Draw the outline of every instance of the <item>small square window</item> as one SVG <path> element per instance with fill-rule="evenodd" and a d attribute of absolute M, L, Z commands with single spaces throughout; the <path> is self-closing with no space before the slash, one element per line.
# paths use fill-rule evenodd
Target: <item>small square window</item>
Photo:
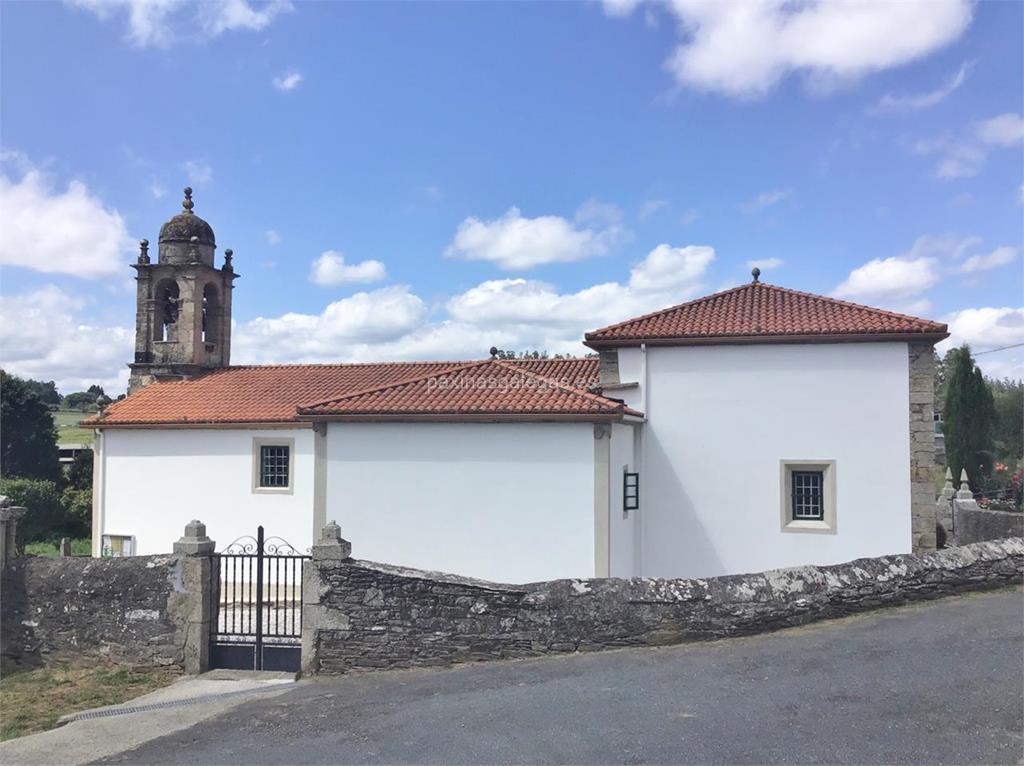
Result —
<path fill-rule="evenodd" d="M 824 520 L 824 502 L 823 498 L 824 478 L 824 471 L 793 471 L 791 475 L 792 494 L 791 505 L 793 520 Z"/>
<path fill-rule="evenodd" d="M 639 472 L 624 472 L 623 491 L 623 511 L 639 510 Z"/>
<path fill-rule="evenodd" d="M 835 460 L 804 461 L 784 460 L 780 462 L 781 516 L 781 528 L 783 532 L 803 532 L 836 533 L 836 475 Z"/>
<path fill-rule="evenodd" d="M 110 535 L 104 534 L 102 537 L 102 542 L 101 557 L 129 557 L 134 555 L 134 537 L 123 535 Z"/>
<path fill-rule="evenodd" d="M 284 488 L 289 486 L 289 475 L 290 451 L 288 446 L 280 445 L 261 445 L 260 450 L 260 477 L 259 486 L 266 488 Z"/>
<path fill-rule="evenodd" d="M 254 438 L 253 443 L 253 469 L 252 490 L 256 493 L 283 493 L 288 494 L 292 492 L 294 439 Z"/>

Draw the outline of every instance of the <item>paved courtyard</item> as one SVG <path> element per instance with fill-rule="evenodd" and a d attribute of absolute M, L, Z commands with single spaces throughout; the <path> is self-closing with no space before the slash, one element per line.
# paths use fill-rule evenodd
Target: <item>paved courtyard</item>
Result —
<path fill-rule="evenodd" d="M 1024 604 L 1020 590 L 1005 590 L 896 609 L 756 637 L 660 649 L 643 649 L 470 666 L 450 670 L 377 673 L 299 684 L 283 694 L 246 703 L 212 719 L 108 760 L 121 763 L 291 763 L 619 763 L 1019 763 L 1022 758 L 1022 713 Z"/>

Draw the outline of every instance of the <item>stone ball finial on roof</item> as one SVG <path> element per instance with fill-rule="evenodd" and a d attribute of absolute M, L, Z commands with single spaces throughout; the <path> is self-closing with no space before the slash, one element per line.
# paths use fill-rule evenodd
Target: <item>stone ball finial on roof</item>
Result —
<path fill-rule="evenodd" d="M 212 228 L 208 223 L 193 212 L 192 187 L 185 187 L 184 191 L 185 197 L 182 203 L 183 210 L 165 223 L 160 230 L 159 243 L 166 243 L 173 242 L 190 243 L 195 236 L 199 244 L 204 245 L 215 246 L 215 236 Z"/>
<path fill-rule="evenodd" d="M 753 283 L 758 283 L 761 272 L 760 268 L 755 266 L 751 272 L 753 279 Z"/>
<path fill-rule="evenodd" d="M 489 349 L 489 353 L 492 358 L 493 358 L 497 357 L 499 349 L 495 346 L 493 346 Z"/>

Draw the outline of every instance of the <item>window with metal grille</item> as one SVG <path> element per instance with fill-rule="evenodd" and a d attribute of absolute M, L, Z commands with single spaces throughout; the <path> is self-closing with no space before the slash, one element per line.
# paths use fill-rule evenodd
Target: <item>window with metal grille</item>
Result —
<path fill-rule="evenodd" d="M 824 520 L 824 471 L 792 471 L 792 515 L 794 520 Z"/>
<path fill-rule="evenodd" d="M 260 445 L 259 486 L 267 488 L 287 488 L 289 484 L 289 447 L 281 445 Z"/>
<path fill-rule="evenodd" d="M 639 473 L 635 472 L 624 472 L 623 491 L 623 511 L 639 510 Z"/>

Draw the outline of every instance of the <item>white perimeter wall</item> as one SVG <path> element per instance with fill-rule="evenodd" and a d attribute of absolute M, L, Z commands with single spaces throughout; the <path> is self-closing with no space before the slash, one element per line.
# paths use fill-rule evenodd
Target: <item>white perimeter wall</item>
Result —
<path fill-rule="evenodd" d="M 501 582 L 520 583 L 566 577 L 591 577 L 594 573 L 594 441 L 592 424 L 536 424 L 330 423 L 327 436 L 327 519 L 339 522 L 344 537 L 353 543 L 353 557 L 392 564 L 443 571 Z"/>
<path fill-rule="evenodd" d="M 280 536 L 302 551 L 311 546 L 313 525 L 313 433 L 311 429 L 249 430 L 205 429 L 120 430 L 106 429 L 103 433 L 103 457 L 104 465 L 102 529 L 105 534 L 135 535 L 138 555 L 168 553 L 188 522 L 196 517 L 207 525 L 207 534 L 216 541 L 218 550 L 242 535 L 254 535 L 258 525 L 264 525 L 267 536 Z M 293 494 L 253 494 L 253 437 L 294 439 Z"/>
<path fill-rule="evenodd" d="M 907 347 L 899 343 L 828 344 L 647 348 L 649 380 L 641 482 L 643 576 L 702 577 L 798 565 L 838 563 L 860 557 L 911 551 Z M 780 531 L 780 460 L 836 460 L 837 534 L 790 533 Z"/>

